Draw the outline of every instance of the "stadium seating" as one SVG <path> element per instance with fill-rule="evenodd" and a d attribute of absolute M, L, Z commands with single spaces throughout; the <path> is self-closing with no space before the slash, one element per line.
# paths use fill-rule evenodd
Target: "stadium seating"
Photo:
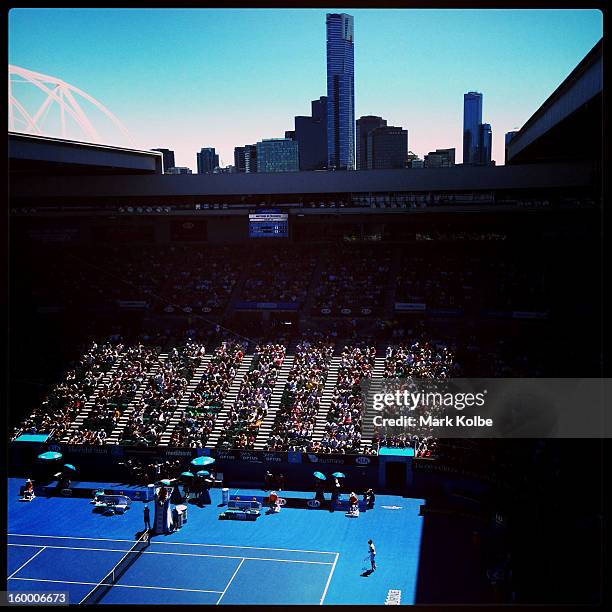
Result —
<path fill-rule="evenodd" d="M 274 425 L 267 445 L 267 449 L 281 451 L 290 450 L 294 451 L 310 449 L 317 413 L 319 411 L 321 395 L 333 353 L 333 345 L 328 342 L 320 341 L 312 343 L 305 341 L 296 345 L 294 365 L 290 372 L 281 400 L 281 406 L 276 416 Z"/>
<path fill-rule="evenodd" d="M 280 344 L 269 343 L 256 347 L 254 360 L 251 370 L 245 374 L 238 396 L 231 408 L 228 416 L 222 427 L 222 432 L 217 445 L 222 448 L 246 448 L 253 449 L 259 428 L 267 413 L 269 400 L 286 352 L 286 347 Z"/>
<path fill-rule="evenodd" d="M 206 445 L 209 436 L 215 425 L 216 418 L 221 408 L 225 397 L 244 357 L 244 347 L 237 342 L 224 342 L 215 349 L 213 357 L 207 365 L 201 378 L 191 395 L 179 418 L 179 422 L 172 433 L 170 446 L 184 446 L 194 448 L 202 448 Z"/>

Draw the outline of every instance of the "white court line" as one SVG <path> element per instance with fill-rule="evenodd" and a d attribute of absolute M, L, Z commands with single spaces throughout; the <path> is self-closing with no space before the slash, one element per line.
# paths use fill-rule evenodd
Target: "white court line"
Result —
<path fill-rule="evenodd" d="M 331 562 L 311 561 L 253 557 L 244 557 L 229 555 L 213 555 L 201 553 L 183 553 L 155 551 L 143 551 L 139 554 L 167 555 L 176 556 L 199 557 L 221 558 L 240 559 L 297 563 L 308 564 L 334 565 Z M 125 553 L 130 551 L 123 549 L 112 549 L 88 547 L 80 547 L 62 546 L 46 545 L 42 550 L 35 554 L 39 554 L 45 548 L 49 549 L 78 550 L 120 553 Z M 9 542 L 8 546 L 32 546 L 30 545 L 10 544 Z"/>
<path fill-rule="evenodd" d="M 45 547 L 43 547 L 31 557 L 21 566 L 11 574 L 8 578 L 9 579 L 13 578 L 17 573 L 27 565 L 36 557 L 45 550 Z"/>
<path fill-rule="evenodd" d="M 221 594 L 216 604 L 217 605 L 218 605 L 228 589 L 244 562 L 245 559 L 243 558 L 236 569 L 226 586 L 224 590 Z"/>
<path fill-rule="evenodd" d="M 312 554 L 325 554 L 334 555 L 339 554 L 335 551 L 318 551 L 298 549 L 289 549 L 233 545 L 213 544 L 201 543 L 179 542 L 158 542 L 151 540 L 150 544 L 177 546 L 195 546 L 210 547 L 264 550 L 291 552 L 296 552 Z M 9 533 L 8 536 L 42 538 L 74 540 L 104 541 L 117 542 L 125 542 L 134 543 L 138 540 L 120 539 L 98 538 L 71 536 L 38 535 L 34 534 L 15 534 Z"/>
<path fill-rule="evenodd" d="M 339 553 L 336 553 L 336 557 L 333 564 L 323 593 L 319 605 L 323 605 L 324 600 L 326 596 L 333 574 L 335 570 L 337 561 L 339 557 Z"/>
<path fill-rule="evenodd" d="M 182 591 L 192 592 L 213 593 L 218 594 L 222 592 L 220 591 L 197 589 L 176 588 L 170 587 L 148 586 L 132 585 L 105 583 L 85 582 L 34 578 L 9 578 L 15 580 L 56 583 L 67 584 L 71 584 L 91 586 L 98 586 L 96 585 L 104 586 L 125 588 L 148 589 L 159 590 Z"/>

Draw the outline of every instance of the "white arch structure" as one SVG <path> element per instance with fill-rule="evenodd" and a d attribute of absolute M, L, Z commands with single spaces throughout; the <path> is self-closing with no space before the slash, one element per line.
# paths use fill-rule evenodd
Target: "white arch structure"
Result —
<path fill-rule="evenodd" d="M 14 65 L 9 65 L 9 80 L 8 84 L 9 106 L 9 130 L 15 131 L 15 122 L 18 116 L 26 123 L 28 132 L 42 136 L 41 120 L 54 101 L 59 105 L 60 113 L 61 134 L 63 138 L 67 138 L 66 123 L 67 115 L 73 119 L 87 137 L 94 141 L 98 141 L 100 137 L 96 129 L 79 104 L 75 96 L 81 97 L 89 102 L 109 118 L 115 127 L 132 143 L 132 139 L 128 131 L 118 118 L 102 104 L 84 91 L 60 79 Z M 14 95 L 12 85 L 13 77 L 19 77 L 37 88 L 45 94 L 45 99 L 35 113 L 31 114 Z"/>

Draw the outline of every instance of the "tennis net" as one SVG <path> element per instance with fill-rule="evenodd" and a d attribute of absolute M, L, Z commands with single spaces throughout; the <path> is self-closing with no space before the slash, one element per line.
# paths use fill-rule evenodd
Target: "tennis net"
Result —
<path fill-rule="evenodd" d="M 145 531 L 142 535 L 130 549 L 112 569 L 80 602 L 81 605 L 93 604 L 97 604 L 119 579 L 144 551 L 149 545 L 149 532 Z"/>

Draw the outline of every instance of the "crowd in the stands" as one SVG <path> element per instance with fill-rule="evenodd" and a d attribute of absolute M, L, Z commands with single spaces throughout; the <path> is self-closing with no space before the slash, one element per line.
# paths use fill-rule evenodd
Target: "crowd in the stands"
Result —
<path fill-rule="evenodd" d="M 203 448 L 215 425 L 216 418 L 223 405 L 223 401 L 236 375 L 245 354 L 244 346 L 239 343 L 231 341 L 226 341 L 216 348 L 213 355 L 207 363 L 200 379 L 189 397 L 186 405 L 179 410 L 178 423 L 171 434 L 170 445 L 179 447 L 184 446 L 192 448 Z"/>
<path fill-rule="evenodd" d="M 345 315 L 360 316 L 380 313 L 383 307 L 385 289 L 388 285 L 391 259 L 390 254 L 384 250 L 373 252 L 354 249 L 339 249 L 337 253 L 330 253 L 330 258 L 320 276 L 318 284 L 314 291 L 314 300 L 313 313 L 327 315 Z"/>
<path fill-rule="evenodd" d="M 320 317 L 377 317 L 396 308 L 400 311 L 448 310 L 477 312 L 490 311 L 487 316 L 513 316 L 513 312 L 542 313 L 548 311 L 545 266 L 531 257 L 495 251 L 485 256 L 469 251 L 463 252 L 449 247 L 436 253 L 424 241 L 415 248 L 401 249 L 386 245 L 343 245 L 337 248 L 253 248 L 246 246 L 156 245 L 99 247 L 92 251 L 77 247 L 45 252 L 44 266 L 31 266 L 32 290 L 28 297 L 42 308 L 91 309 L 109 310 L 139 308 L 160 315 L 220 316 L 232 303 L 239 311 L 247 303 L 281 303 L 300 311 L 306 306 L 310 314 Z"/>
<path fill-rule="evenodd" d="M 399 390 L 414 393 L 424 390 L 418 381 L 438 381 L 445 380 L 459 371 L 452 353 L 447 346 L 424 341 L 408 343 L 388 347 L 386 351 L 383 385 L 382 392 Z M 416 425 L 409 431 L 392 428 L 376 428 L 372 440 L 372 447 L 376 449 L 382 447 L 413 448 L 417 457 L 428 457 L 436 447 L 436 439 L 432 436 L 433 427 L 426 425 Z M 398 406 L 388 408 L 387 418 L 399 417 L 403 410 Z M 433 404 L 426 408 L 428 414 L 441 415 L 441 407 Z"/>
<path fill-rule="evenodd" d="M 333 344 L 324 340 L 311 341 L 303 340 L 295 348 L 293 366 L 288 375 L 281 401 L 267 445 L 267 450 L 282 451 L 296 451 L 312 449 L 312 440 L 317 414 L 320 408 L 321 397 L 333 353 Z"/>
<path fill-rule="evenodd" d="M 278 343 L 267 343 L 256 346 L 252 366 L 249 372 L 244 375 L 237 398 L 230 408 L 229 414 L 222 426 L 221 434 L 217 445 L 222 448 L 236 448 L 253 449 L 258 431 L 268 411 L 270 398 L 280 369 L 285 357 L 286 347 Z"/>
<path fill-rule="evenodd" d="M 229 247 L 225 246 L 205 249 L 190 247 L 178 247 L 170 246 L 167 258 L 157 255 L 163 263 L 163 281 L 160 291 L 160 299 L 156 304 L 156 309 L 167 312 L 220 313 L 227 305 L 240 273 L 240 263 Z"/>
<path fill-rule="evenodd" d="M 205 353 L 205 347 L 198 343 L 189 342 L 179 349 L 173 348 L 166 360 L 159 359 L 147 379 L 145 388 L 137 406 L 127 414 L 127 421 L 120 435 L 119 442 L 144 446 L 151 446 L 159 444 L 187 388 L 188 384 Z"/>
<path fill-rule="evenodd" d="M 301 305 L 305 300 L 317 260 L 315 253 L 305 253 L 292 249 L 283 251 L 276 250 L 270 253 L 266 253 L 253 259 L 241 291 L 241 300 L 248 302 L 276 302 Z"/>
<path fill-rule="evenodd" d="M 396 286 L 395 301 L 399 303 L 423 304 L 428 308 L 462 308 L 471 304 L 474 288 L 474 278 L 473 267 L 468 256 L 457 257 L 446 253 L 442 258 L 405 253 L 400 262 L 400 268 L 396 277 Z"/>
<path fill-rule="evenodd" d="M 158 348 L 139 344 L 133 347 L 128 347 L 121 356 L 116 368 L 112 369 L 108 377 L 100 381 L 93 395 L 94 404 L 91 410 L 85 414 L 85 419 L 81 425 L 75 423 L 75 427 L 67 434 L 68 442 L 74 444 L 104 444 L 123 413 L 134 398 L 139 388 L 145 379 L 147 372 L 156 363 Z"/>
<path fill-rule="evenodd" d="M 48 434 L 50 440 L 58 441 L 68 432 L 76 417 L 83 408 L 95 389 L 105 375 L 111 368 L 122 352 L 124 347 L 119 343 L 108 342 L 99 345 L 93 342 L 74 367 L 67 372 L 62 382 L 54 386 L 42 402 L 13 432 L 13 439 L 23 434 Z"/>
<path fill-rule="evenodd" d="M 344 453 L 359 452 L 361 447 L 362 429 L 362 422 L 365 405 L 365 390 L 364 385 L 371 377 L 375 361 L 376 351 L 375 347 L 369 346 L 345 346 L 341 353 L 338 373 L 325 426 L 325 431 L 321 442 L 311 446 L 311 450 L 329 453 Z"/>
<path fill-rule="evenodd" d="M 287 342 L 262 342 L 254 347 L 252 360 L 237 380 L 238 373 L 247 351 L 247 344 L 226 339 L 207 357 L 203 342 L 190 339 L 175 348 L 161 348 L 158 338 L 152 337 L 126 349 L 118 335 L 103 345 L 92 344 L 79 361 L 51 391 L 42 403 L 13 432 L 13 439 L 22 434 L 46 433 L 52 440 L 75 444 L 99 445 L 108 443 L 146 446 L 169 445 L 175 447 L 204 448 L 215 428 L 219 435 L 213 442 L 220 449 L 254 449 L 256 441 L 269 451 L 376 454 L 381 447 L 413 448 L 417 456 L 430 456 L 437 444 L 432 429 L 424 426 L 409 431 L 378 427 L 364 438 L 365 399 L 370 391 L 376 351 L 373 345 L 346 345 L 337 358 L 338 364 L 332 368 L 335 340 L 321 333 L 303 337 L 291 352 L 291 360 L 283 370 L 282 390 L 277 389 L 275 404 L 271 405 L 272 394 L 286 358 Z M 461 374 L 455 355 L 458 341 L 466 357 L 471 355 L 472 342 L 467 335 L 463 340 L 453 339 L 449 346 L 433 340 L 404 341 L 386 348 L 382 381 L 412 391 L 418 390 L 418 381 L 443 381 Z M 507 362 L 513 347 L 498 343 L 482 349 L 492 375 L 507 375 L 520 370 L 521 362 Z M 258 432 L 273 406 L 274 412 L 263 434 L 265 439 L 258 440 Z M 324 389 L 332 390 L 330 395 L 323 403 Z M 233 382 L 236 395 L 227 398 Z"/>
<path fill-rule="evenodd" d="M 224 311 L 241 272 L 241 258 L 227 246 L 212 247 L 169 245 L 123 245 L 86 250 L 77 247 L 60 251 L 49 250 L 44 266 L 32 268 L 34 295 L 38 303 L 53 305 L 104 308 L 143 306 L 159 313 L 181 313 L 217 314 Z"/>

